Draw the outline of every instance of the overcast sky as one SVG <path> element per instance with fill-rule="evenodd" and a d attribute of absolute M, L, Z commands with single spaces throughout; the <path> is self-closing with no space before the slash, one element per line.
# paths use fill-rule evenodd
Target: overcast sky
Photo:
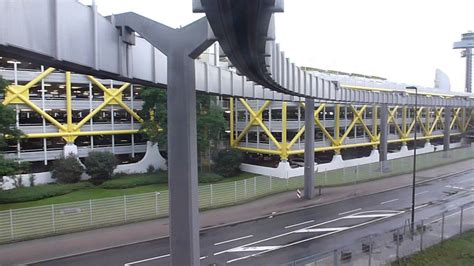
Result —
<path fill-rule="evenodd" d="M 461 34 L 474 29 L 474 0 L 394 0 L 390 1 L 370 0 L 328 0 L 324 1 L 306 0 L 285 0 L 285 13 L 277 14 L 276 25 L 277 40 L 286 54 L 299 66 L 308 66 L 364 74 L 381 76 L 397 82 L 401 82 L 432 87 L 434 83 L 435 71 L 438 68 L 447 73 L 451 80 L 452 90 L 461 91 L 464 87 L 464 77 L 465 59 L 460 57 L 460 51 L 451 49 L 453 42 L 460 40 Z M 192 0 L 96 0 L 100 13 L 104 15 L 133 11 L 173 27 L 183 26 L 204 15 L 192 13 Z M 91 0 L 80 0 L 86 4 L 90 4 Z"/>

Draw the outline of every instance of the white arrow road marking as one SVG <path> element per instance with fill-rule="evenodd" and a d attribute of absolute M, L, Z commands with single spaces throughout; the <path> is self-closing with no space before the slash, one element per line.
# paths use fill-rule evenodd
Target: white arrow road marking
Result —
<path fill-rule="evenodd" d="M 307 221 L 291 225 L 285 226 L 284 228 L 286 229 L 301 225 L 314 222 L 314 220 L 310 220 L 308 221 Z"/>
<path fill-rule="evenodd" d="M 400 200 L 398 199 L 393 199 L 391 200 L 386 201 L 379 203 L 382 205 L 393 202 Z"/>
<path fill-rule="evenodd" d="M 323 232 L 340 231 L 349 229 L 349 227 L 335 227 L 333 228 L 320 228 L 306 229 L 302 229 L 294 231 L 294 233 L 314 233 Z"/>
<path fill-rule="evenodd" d="M 342 215 L 347 214 L 353 212 L 359 211 L 363 209 L 360 208 L 359 208 L 352 210 L 340 213 L 337 215 Z"/>
<path fill-rule="evenodd" d="M 141 263 L 149 261 L 163 258 L 171 256 L 169 255 L 171 254 L 168 254 L 160 256 L 150 258 L 137 261 L 131 262 L 124 264 L 124 266 L 128 266 Z"/>
<path fill-rule="evenodd" d="M 346 219 L 363 218 L 372 218 L 389 217 L 395 215 L 393 214 L 368 214 L 366 215 L 352 215 L 344 217 Z"/>
<path fill-rule="evenodd" d="M 424 204 L 422 205 L 417 206 L 416 205 L 415 210 L 421 208 L 428 206 L 430 204 Z"/>
<path fill-rule="evenodd" d="M 447 185 L 444 187 L 451 188 L 460 190 L 464 190 L 464 188 L 463 187 L 448 185 Z"/>
<path fill-rule="evenodd" d="M 421 195 L 429 192 L 430 191 L 425 191 L 417 193 L 416 192 L 415 196 Z"/>
<path fill-rule="evenodd" d="M 404 213 L 404 211 L 382 211 L 385 212 L 393 212 L 389 214 L 389 216 L 384 215 L 383 217 L 379 215 L 377 219 L 375 219 L 359 224 L 353 226 L 347 227 L 347 229 L 336 231 L 332 231 L 324 234 L 309 238 L 297 241 L 269 250 L 268 249 L 263 251 L 242 257 L 236 258 L 228 261 L 225 263 L 230 263 L 241 260 L 247 259 L 253 257 L 258 256 L 265 253 L 276 250 L 292 246 L 309 241 L 310 241 L 330 235 L 347 230 L 359 227 L 385 219 L 389 217 L 395 216 Z M 277 236 L 262 240 L 246 245 L 245 246 L 249 246 L 272 239 L 300 231 L 301 229 L 287 233 Z M 307 229 L 339 220 L 346 219 L 346 217 L 342 217 L 306 228 Z M 368 211 L 366 212 L 362 212 L 357 214 L 363 215 L 363 213 L 373 213 L 378 211 Z M 216 255 L 223 253 L 231 251 L 229 250 L 213 254 Z M 240 248 L 245 247 L 241 246 Z"/>
<path fill-rule="evenodd" d="M 234 248 L 228 251 L 231 252 L 245 252 L 262 251 L 268 251 L 280 248 L 282 246 L 258 246 L 254 247 L 240 247 Z"/>
<path fill-rule="evenodd" d="M 253 235 L 249 235 L 245 236 L 237 238 L 224 241 L 216 243 L 214 243 L 215 246 L 223 244 L 232 242 L 248 238 L 253 237 Z"/>
<path fill-rule="evenodd" d="M 154 260 L 162 259 L 163 258 L 170 257 L 170 254 L 165 254 L 167 255 L 163 255 L 146 259 L 141 260 L 137 261 L 131 262 L 124 264 L 124 266 L 129 266 L 146 262 Z M 206 256 L 202 256 L 204 257 L 200 257 L 200 261 L 208 257 Z"/>
<path fill-rule="evenodd" d="M 294 242 L 281 246 L 270 246 L 273 248 L 269 250 L 268 246 L 264 246 L 263 251 L 250 255 L 234 259 L 226 262 L 228 263 L 249 258 L 258 255 L 279 249 L 295 245 L 340 232 L 361 226 L 391 217 L 397 215 L 404 213 L 404 211 L 382 210 L 378 210 L 374 211 L 367 211 L 356 213 L 352 215 L 341 217 L 304 228 L 262 239 L 257 241 L 233 248 L 214 253 L 215 256 L 229 252 L 235 252 L 232 250 L 237 250 L 242 251 L 242 248 L 247 247 L 257 248 L 259 247 L 254 245 L 296 233 L 301 233 L 300 230 L 307 229 L 324 230 L 324 228 L 315 228 L 320 226 L 341 220 L 345 219 L 354 218 L 361 218 L 362 215 L 369 215 L 373 218 L 377 218 L 369 221 L 348 227 L 342 228 L 338 228 L 339 230 L 335 230 L 329 231 L 325 230 L 327 233 L 319 235 L 306 239 Z"/>

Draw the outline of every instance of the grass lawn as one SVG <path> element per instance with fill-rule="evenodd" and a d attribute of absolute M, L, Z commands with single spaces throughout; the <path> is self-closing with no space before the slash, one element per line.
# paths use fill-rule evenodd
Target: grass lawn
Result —
<path fill-rule="evenodd" d="M 137 194 L 160 191 L 167 190 L 168 188 L 167 184 L 149 184 L 151 185 L 146 185 L 129 188 L 113 189 L 106 189 L 99 186 L 93 187 L 89 187 L 62 195 L 47 198 L 39 200 L 16 203 L 12 203 L 0 204 L 0 211 L 3 210 L 23 208 L 39 206 L 72 202 L 81 201 L 92 199 L 98 199 L 119 196 Z M 236 181 L 254 177 L 255 174 L 244 172 L 242 172 L 237 176 L 224 179 L 216 183 L 223 183 Z M 139 175 L 118 176 L 117 178 L 124 179 L 135 179 L 133 178 L 142 179 L 150 175 L 144 174 Z"/>
<path fill-rule="evenodd" d="M 433 265 L 437 266 L 452 265 L 474 265 L 474 230 L 472 230 L 467 232 L 460 237 L 451 239 L 446 241 L 442 244 L 435 245 L 418 254 L 405 258 L 401 261 L 401 265 L 411 265 L 416 266 Z M 392 265 L 399 265 L 395 261 Z"/>

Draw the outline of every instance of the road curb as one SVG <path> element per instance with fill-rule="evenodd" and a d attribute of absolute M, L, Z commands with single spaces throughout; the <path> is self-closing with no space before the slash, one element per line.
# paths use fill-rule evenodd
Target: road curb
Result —
<path fill-rule="evenodd" d="M 351 196 L 345 198 L 318 204 L 318 203 L 311 205 L 306 206 L 277 213 L 260 216 L 255 217 L 250 219 L 245 219 L 228 223 L 221 224 L 210 226 L 200 229 L 200 233 L 210 230 L 223 227 L 236 225 L 242 223 L 251 222 L 263 219 L 267 219 L 271 215 L 274 217 L 304 210 L 312 208 L 324 206 L 352 199 L 357 198 L 379 194 L 387 192 L 404 188 L 412 186 L 409 184 L 371 193 L 361 195 Z M 111 246 L 87 251 L 83 252 L 73 253 L 66 255 L 49 258 L 45 260 L 41 260 L 25 263 L 30 264 L 42 263 L 50 261 L 62 259 L 70 257 L 80 256 L 86 254 L 98 252 L 142 243 L 159 240 L 170 237 L 167 235 L 165 236 L 156 237 L 149 239 L 136 241 L 124 244 L 115 245 Z M 440 176 L 417 182 L 416 181 L 416 185 L 422 184 L 434 181 L 439 180 L 466 173 L 473 172 L 474 168 L 470 169 L 461 171 Z"/>

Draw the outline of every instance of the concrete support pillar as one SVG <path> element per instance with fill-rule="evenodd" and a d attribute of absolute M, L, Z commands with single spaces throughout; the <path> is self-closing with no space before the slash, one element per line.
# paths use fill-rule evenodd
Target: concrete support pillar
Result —
<path fill-rule="evenodd" d="M 123 39 L 127 40 L 127 30 L 132 30 L 137 32 L 154 46 L 167 56 L 167 74 L 168 86 L 167 90 L 168 122 L 168 167 L 169 189 L 170 245 L 171 265 L 200 265 L 199 221 L 198 210 L 199 205 L 198 192 L 197 158 L 196 121 L 195 64 L 194 60 L 208 47 L 216 40 L 205 17 L 181 28 L 173 29 L 134 13 L 127 13 L 114 16 L 116 26 L 120 26 Z"/>
<path fill-rule="evenodd" d="M 448 151 L 450 146 L 450 127 L 452 116 L 452 112 L 451 108 L 447 107 L 445 108 L 444 121 L 443 140 L 443 149 L 444 151 Z"/>
<path fill-rule="evenodd" d="M 387 161 L 388 147 L 388 105 L 386 104 L 381 104 L 380 107 L 380 133 L 379 154 L 379 162 L 383 162 Z"/>
<path fill-rule="evenodd" d="M 199 265 L 200 249 L 199 250 L 198 191 L 196 127 L 196 102 L 194 61 L 186 56 L 183 56 L 183 51 L 173 50 L 172 54 L 168 56 L 168 86 L 167 95 L 168 117 L 168 158 L 170 230 L 170 251 L 172 255 L 172 265 Z"/>
<path fill-rule="evenodd" d="M 472 48 L 466 48 L 465 52 L 466 60 L 466 83 L 465 85 L 467 94 L 472 92 Z"/>
<path fill-rule="evenodd" d="M 314 177 L 315 173 L 314 168 L 315 161 L 314 154 L 314 144 L 315 140 L 314 131 L 314 99 L 306 98 L 305 101 L 305 132 L 304 134 L 305 142 L 304 165 L 305 163 L 304 174 L 304 197 L 307 199 L 312 199 L 314 196 Z"/>
<path fill-rule="evenodd" d="M 72 155 L 77 156 L 78 152 L 78 150 L 77 145 L 76 145 L 72 142 L 68 142 L 63 148 L 64 156 L 66 157 L 70 155 Z"/>

